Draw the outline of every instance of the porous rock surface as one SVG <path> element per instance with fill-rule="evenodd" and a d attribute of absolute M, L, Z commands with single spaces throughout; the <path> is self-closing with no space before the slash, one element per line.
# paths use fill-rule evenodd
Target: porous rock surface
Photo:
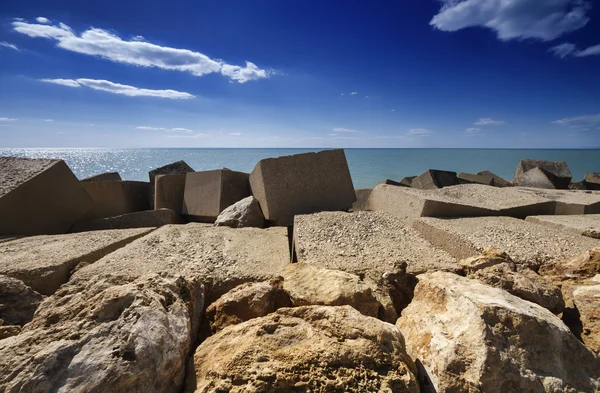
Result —
<path fill-rule="evenodd" d="M 474 280 L 443 272 L 420 275 L 412 303 L 405 309 L 397 324 L 406 339 L 408 354 L 421 366 L 419 376 L 420 381 L 437 392 L 484 392 L 488 393 L 521 392 L 596 392 L 600 387 L 600 359 L 582 344 L 557 317 L 547 310 L 533 303 L 525 301 L 498 288 L 493 288 Z"/>
<path fill-rule="evenodd" d="M 581 215 L 566 215 L 544 216 L 531 216 L 526 218 L 527 221 L 533 222 L 538 224 L 547 225 L 562 230 L 569 230 L 582 235 L 598 239 L 600 239 L 600 214 L 583 214 Z"/>
<path fill-rule="evenodd" d="M 0 391 L 8 393 L 27 392 L 87 393 L 94 392 L 176 392 L 182 387 L 186 360 L 191 348 L 203 304 L 203 288 L 201 283 L 174 276 L 149 275 L 129 283 L 116 276 L 101 276 L 90 282 L 81 281 L 69 283 L 43 302 L 31 323 L 27 324 L 19 335 L 0 341 Z"/>
<path fill-rule="evenodd" d="M 215 226 L 226 226 L 234 228 L 253 227 L 264 228 L 264 217 L 257 199 L 252 196 L 249 196 L 239 201 L 228 207 L 219 214 L 215 222 Z"/>
<path fill-rule="evenodd" d="M 195 384 L 188 386 L 188 392 L 227 392 L 234 393 L 273 392 L 277 393 L 290 392 L 420 392 L 415 375 L 416 369 L 411 359 L 406 355 L 403 337 L 395 326 L 361 314 L 350 306 L 307 306 L 296 308 L 283 308 L 265 317 L 253 319 L 225 329 L 207 339 L 197 349 L 194 358 Z"/>
<path fill-rule="evenodd" d="M 4 275 L 0 275 L 0 319 L 7 325 L 18 325 L 22 326 L 31 320 L 35 311 L 44 298 L 38 293 L 27 286 L 20 280 Z"/>
<path fill-rule="evenodd" d="M 600 193 L 592 191 L 572 190 L 551 190 L 526 187 L 520 187 L 516 188 L 522 193 L 526 193 L 555 202 L 555 209 L 553 214 L 558 215 L 591 214 L 600 214 Z"/>
<path fill-rule="evenodd" d="M 579 314 L 582 326 L 581 337 L 586 346 L 600 356 L 600 285 L 591 285 L 587 286 L 580 286 L 575 289 L 572 294 L 573 298 L 573 302 Z"/>

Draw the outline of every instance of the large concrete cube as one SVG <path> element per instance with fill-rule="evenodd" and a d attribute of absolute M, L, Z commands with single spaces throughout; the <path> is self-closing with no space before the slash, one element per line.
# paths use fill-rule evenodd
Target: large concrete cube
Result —
<path fill-rule="evenodd" d="M 226 169 L 188 173 L 186 176 L 182 214 L 186 215 L 191 219 L 195 221 L 206 222 L 214 222 L 219 215 L 224 209 L 241 200 L 251 195 L 249 181 L 249 174 L 241 172 L 237 172 Z"/>
<path fill-rule="evenodd" d="M 414 188 L 423 189 L 435 189 L 454 185 L 458 184 L 457 174 L 454 172 L 438 170 L 427 170 L 427 171 L 413 179 L 410 185 Z"/>
<path fill-rule="evenodd" d="M 344 152 L 340 149 L 323 151 L 315 153 L 307 153 L 260 160 L 250 175 L 250 183 L 253 194 L 259 201 L 266 220 L 272 224 L 280 226 L 288 226 L 293 224 L 294 216 L 298 214 L 306 214 L 324 211 L 335 211 L 348 210 L 356 199 L 355 192 Z"/>
<path fill-rule="evenodd" d="M 186 174 L 176 174 L 172 175 L 159 175 L 155 177 L 154 196 L 154 209 L 161 209 L 165 208 L 170 209 L 178 213 L 182 212 L 186 178 Z"/>
<path fill-rule="evenodd" d="M 495 186 L 495 182 L 493 177 L 489 175 L 478 175 L 467 173 L 462 172 L 457 176 L 460 184 L 480 184 L 492 186 Z"/>
<path fill-rule="evenodd" d="M 85 216 L 82 221 L 85 221 L 117 216 L 121 215 L 150 209 L 150 183 L 146 182 L 128 181 L 101 181 L 97 182 L 85 182 L 81 183 L 92 199 L 94 204 Z"/>
<path fill-rule="evenodd" d="M 600 173 L 595 173 L 591 172 L 586 174 L 584 179 L 584 183 L 587 189 L 592 190 L 600 190 Z"/>
<path fill-rule="evenodd" d="M 92 207 L 92 200 L 63 160 L 32 159 L 9 157 L 0 157 L 0 235 L 21 235 L 58 234 L 66 232 L 70 227 Z"/>
<path fill-rule="evenodd" d="M 549 181 L 551 181 L 555 188 L 560 189 L 567 189 L 572 178 L 572 175 L 566 162 L 560 162 L 540 160 L 533 160 L 525 159 L 520 161 L 516 170 L 514 178 L 517 180 L 528 172 L 536 168 L 545 174 Z M 529 185 L 521 183 L 517 185 L 528 186 L 534 186 L 533 184 Z M 535 178 L 539 177 L 538 173 L 534 172 Z"/>
<path fill-rule="evenodd" d="M 190 172 L 194 172 L 193 168 L 190 167 L 185 161 L 181 160 L 152 170 L 149 173 L 149 179 L 151 184 L 154 185 L 156 176 L 160 175 L 169 174 L 173 175 L 174 174 L 185 174 Z"/>
<path fill-rule="evenodd" d="M 558 188 L 556 185 L 556 177 L 548 172 L 540 168 L 536 167 L 519 175 L 519 176 L 514 178 L 513 183 L 514 186 L 529 187 L 544 189 L 554 189 Z"/>
<path fill-rule="evenodd" d="M 116 181 L 123 180 L 118 172 L 106 172 L 99 174 L 95 175 L 79 180 L 83 182 L 102 181 Z"/>
<path fill-rule="evenodd" d="M 508 181 L 499 176 L 492 172 L 487 170 L 483 171 L 481 171 L 476 174 L 480 175 L 492 177 L 494 181 L 494 186 L 499 187 L 508 187 L 512 186 L 511 182 Z"/>

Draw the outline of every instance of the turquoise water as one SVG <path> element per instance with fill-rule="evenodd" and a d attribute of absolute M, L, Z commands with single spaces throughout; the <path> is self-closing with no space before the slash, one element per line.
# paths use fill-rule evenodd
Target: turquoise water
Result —
<path fill-rule="evenodd" d="M 345 149 L 355 188 L 371 187 L 383 179 L 399 180 L 406 176 L 417 175 L 430 168 L 474 173 L 484 170 L 490 170 L 507 179 L 511 180 L 519 160 L 523 158 L 564 161 L 568 163 L 575 180 L 582 180 L 586 172 L 600 172 L 600 150 L 527 150 L 513 149 L 509 150 L 483 149 Z M 179 160 L 184 160 L 197 171 L 215 169 L 226 167 L 235 170 L 250 172 L 259 159 L 319 150 L 320 149 L 216 149 L 212 148 L 176 149 L 103 149 L 87 148 L 51 149 L 0 149 L 0 156 L 22 156 L 36 158 L 59 158 L 65 160 L 77 176 L 81 178 L 107 171 L 118 171 L 125 180 L 148 180 L 148 170 Z"/>

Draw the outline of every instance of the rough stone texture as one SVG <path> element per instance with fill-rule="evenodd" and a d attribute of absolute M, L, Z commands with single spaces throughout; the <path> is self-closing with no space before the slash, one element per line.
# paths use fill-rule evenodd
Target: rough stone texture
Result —
<path fill-rule="evenodd" d="M 366 202 L 367 201 L 372 190 L 372 188 L 365 188 L 363 189 L 357 189 L 355 190 L 356 200 L 352 205 L 350 211 L 361 211 L 365 210 L 365 206 Z"/>
<path fill-rule="evenodd" d="M 479 255 L 460 260 L 458 263 L 460 266 L 464 275 L 470 275 L 487 268 L 504 263 L 514 263 L 513 261 L 507 253 L 494 248 L 487 248 Z"/>
<path fill-rule="evenodd" d="M 540 168 L 536 167 L 514 178 L 512 182 L 514 186 L 529 187 L 544 189 L 555 189 L 557 188 L 555 184 L 556 180 L 554 176 Z"/>
<path fill-rule="evenodd" d="M 414 178 L 411 183 L 411 188 L 424 189 L 436 189 L 449 186 L 458 184 L 457 176 L 455 172 L 436 170 L 428 170 L 420 175 Z"/>
<path fill-rule="evenodd" d="M 126 214 L 114 217 L 102 218 L 76 224 L 71 230 L 71 232 L 79 232 L 116 229 L 144 228 L 159 227 L 170 224 L 183 224 L 184 222 L 181 215 L 169 209 L 160 209 L 158 210 L 150 210 Z"/>
<path fill-rule="evenodd" d="M 586 214 L 600 214 L 600 193 L 596 193 L 591 191 L 571 190 L 546 190 L 531 188 L 519 188 L 520 191 L 550 200 L 555 202 L 556 205 L 554 214 L 559 215 Z"/>
<path fill-rule="evenodd" d="M 21 327 L 17 325 L 1 325 L 0 328 L 0 340 L 1 340 L 18 335 L 21 331 Z"/>
<path fill-rule="evenodd" d="M 466 217 L 503 215 L 524 218 L 529 215 L 546 214 L 553 214 L 555 210 L 555 202 L 542 197 L 521 191 L 515 188 L 499 188 L 476 184 L 464 184 L 444 188 L 437 190 L 421 190 L 380 185 L 373 189 L 365 206 L 366 210 L 386 212 L 400 218 L 435 217 Z"/>
<path fill-rule="evenodd" d="M 287 266 L 282 273 L 284 279 L 283 288 L 289 295 L 293 306 L 321 305 L 332 306 L 350 305 L 364 315 L 377 318 L 383 311 L 383 305 L 376 299 L 371 287 L 361 280 L 357 275 L 337 270 L 331 270 L 304 263 L 295 263 Z"/>
<path fill-rule="evenodd" d="M 252 195 L 237 202 L 223 210 L 216 219 L 215 224 L 217 226 L 226 226 L 234 228 L 252 227 L 263 228 L 264 226 L 264 218 L 258 202 Z"/>
<path fill-rule="evenodd" d="M 390 179 L 386 179 L 377 184 L 384 184 L 396 186 L 405 186 L 402 182 L 398 182 Z"/>
<path fill-rule="evenodd" d="M 593 190 L 600 190 L 600 172 L 593 173 L 591 172 L 585 175 L 584 179 L 584 183 L 588 189 Z"/>
<path fill-rule="evenodd" d="M 540 274 L 550 276 L 552 276 L 555 281 L 580 281 L 592 278 L 596 275 L 600 273 L 600 244 L 597 244 L 598 248 L 588 250 L 573 256 L 566 260 L 558 260 L 551 264 L 547 264 L 541 267 Z"/>
<path fill-rule="evenodd" d="M 9 157 L 0 157 L 0 235 L 28 235 L 64 233 L 92 207 L 92 201 L 78 180 L 65 163 L 61 160 L 32 159 Z"/>
<path fill-rule="evenodd" d="M 461 172 L 457 177 L 460 184 L 465 184 L 472 184 L 470 183 L 481 184 L 491 186 L 495 186 L 495 182 L 493 177 L 488 175 L 479 175 Z"/>
<path fill-rule="evenodd" d="M 85 182 L 81 183 L 92 199 L 94 204 L 93 206 L 79 222 L 82 223 L 101 218 L 113 217 L 150 209 L 150 184 L 146 182 L 130 181 L 97 181 L 93 182 Z"/>
<path fill-rule="evenodd" d="M 88 282 L 71 282 L 43 302 L 30 323 L 25 326 L 19 335 L 0 341 L 0 391 L 8 393 L 27 392 L 93 393 L 98 392 L 176 392 L 183 387 L 186 360 L 191 350 L 203 305 L 203 288 L 201 283 L 174 276 L 148 276 L 132 282 L 123 281 L 120 277 L 103 275 Z"/>
<path fill-rule="evenodd" d="M 423 384 L 428 385 L 436 392 L 478 392 L 493 393 L 516 392 L 596 392 L 600 387 L 600 360 L 573 335 L 560 319 L 547 310 L 533 303 L 525 301 L 500 289 L 449 273 L 437 272 L 420 276 L 412 303 L 405 309 L 397 324 L 406 339 L 408 353 L 416 362 L 421 364 L 419 378 Z"/>
<path fill-rule="evenodd" d="M 586 346 L 600 356 L 600 285 L 594 285 L 592 286 L 581 286 L 576 288 L 573 292 L 573 302 L 579 313 L 582 326 L 582 330 L 581 337 Z"/>
<path fill-rule="evenodd" d="M 36 292 L 19 280 L 5 275 L 0 275 L 0 318 L 6 325 L 18 325 L 22 326 L 31 320 L 35 311 L 43 299 L 43 296 Z"/>
<path fill-rule="evenodd" d="M 592 189 L 587 187 L 586 183 L 582 181 L 583 182 L 572 182 L 570 183 L 568 188 L 571 190 L 585 190 Z"/>
<path fill-rule="evenodd" d="M 423 237 L 458 259 L 462 259 L 477 255 L 487 248 L 496 248 L 504 251 L 510 255 L 515 262 L 529 267 L 536 271 L 542 265 L 555 262 L 563 261 L 576 254 L 599 246 L 598 240 L 589 238 L 566 232 L 557 231 L 545 226 L 508 217 L 476 217 L 474 218 L 442 219 L 434 218 L 420 218 L 413 223 L 413 227 L 419 231 Z"/>
<path fill-rule="evenodd" d="M 112 230 L 73 234 L 59 235 L 45 235 L 23 238 L 7 242 L 0 243 L 0 274 L 5 275 L 19 279 L 34 290 L 44 295 L 50 295 L 69 279 L 72 270 L 80 264 L 93 263 L 105 255 L 146 234 L 152 230 L 148 228 L 142 229 Z"/>
<path fill-rule="evenodd" d="M 95 175 L 79 180 L 82 182 L 109 181 L 116 181 L 123 180 L 118 172 L 106 172 L 99 174 Z"/>
<path fill-rule="evenodd" d="M 149 179 L 152 186 L 154 186 L 155 182 L 155 178 L 159 175 L 178 175 L 185 174 L 190 172 L 194 172 L 193 168 L 190 167 L 185 161 L 181 160 L 181 161 L 174 162 L 152 170 L 149 173 Z"/>
<path fill-rule="evenodd" d="M 520 161 L 516 170 L 514 178 L 517 179 L 529 171 L 536 169 L 540 169 L 553 184 L 552 188 L 563 189 L 567 189 L 572 177 L 572 175 L 566 162 L 560 162 L 540 160 L 533 160 L 525 159 Z"/>
<path fill-rule="evenodd" d="M 383 273 L 397 270 L 398 263 L 407 262 L 407 272 L 416 274 L 433 270 L 443 270 L 454 271 L 458 269 L 455 259 L 443 251 L 438 250 L 404 222 L 379 212 L 357 212 L 353 213 L 333 212 L 325 212 L 316 214 L 295 216 L 293 246 L 298 261 L 316 265 L 323 267 L 376 278 L 380 278 Z"/>
<path fill-rule="evenodd" d="M 283 281 L 281 277 L 277 277 L 268 281 L 254 283 L 246 283 L 238 286 L 226 293 L 214 302 L 206 309 L 206 315 L 211 331 L 213 334 L 229 326 L 241 323 L 254 318 L 262 317 L 274 312 L 280 308 L 292 306 L 289 296 L 283 288 Z"/>
<path fill-rule="evenodd" d="M 226 169 L 188 173 L 186 179 L 183 204 L 182 213 L 194 221 L 207 222 L 214 222 L 215 220 L 223 210 L 237 202 L 251 195 L 249 179 L 249 174 L 241 172 L 237 172 Z"/>
<path fill-rule="evenodd" d="M 400 182 L 401 184 L 405 186 L 410 187 L 412 186 L 412 181 L 418 176 L 407 176 L 409 177 L 404 177 Z"/>
<path fill-rule="evenodd" d="M 74 278 L 92 280 L 99 275 L 108 272 L 134 278 L 150 273 L 167 272 L 174 272 L 188 279 L 197 279 L 205 284 L 207 291 L 207 300 L 209 304 L 228 291 L 240 284 L 247 282 L 263 281 L 279 276 L 284 267 L 289 263 L 289 246 L 286 228 L 271 228 L 267 229 L 247 228 L 234 229 L 226 227 L 216 227 L 205 224 L 193 223 L 185 225 L 167 225 L 90 265 L 79 270 L 74 274 Z"/>
<path fill-rule="evenodd" d="M 344 151 L 339 150 L 327 150 L 315 153 L 307 153 L 260 160 L 250 175 L 250 181 L 252 193 L 258 200 L 266 220 L 275 225 L 288 226 L 293 224 L 294 215 L 313 213 L 323 211 L 345 211 L 351 207 L 356 197 Z"/>
<path fill-rule="evenodd" d="M 526 221 L 549 226 L 559 229 L 571 231 L 575 233 L 594 238 L 600 238 L 600 214 L 590 214 L 588 215 L 574 215 L 552 216 L 531 216 L 526 218 Z"/>
<path fill-rule="evenodd" d="M 197 348 L 194 358 L 196 381 L 188 391 L 200 393 L 209 392 L 251 393 L 316 392 L 420 392 L 415 375 L 416 369 L 410 358 L 406 355 L 403 337 L 395 326 L 364 316 L 351 307 L 309 306 L 305 307 L 281 309 L 265 317 L 254 319 L 226 329 L 209 338 Z"/>
<path fill-rule="evenodd" d="M 476 174 L 480 175 L 487 176 L 494 178 L 494 186 L 499 187 L 508 187 L 512 186 L 512 183 L 506 180 L 501 177 L 490 171 L 486 170 L 487 171 L 481 171 Z"/>
<path fill-rule="evenodd" d="M 184 174 L 174 175 L 158 175 L 155 177 L 154 196 L 154 209 L 158 209 L 165 208 L 170 209 L 178 213 L 182 212 L 183 201 L 184 197 L 186 175 Z"/>

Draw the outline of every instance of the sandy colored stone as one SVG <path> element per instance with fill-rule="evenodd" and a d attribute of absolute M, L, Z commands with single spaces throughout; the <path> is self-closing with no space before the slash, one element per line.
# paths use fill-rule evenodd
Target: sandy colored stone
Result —
<path fill-rule="evenodd" d="M 352 213 L 336 212 L 323 212 L 316 214 L 296 216 L 294 224 L 294 249 L 298 261 L 355 274 L 380 277 L 383 273 L 395 270 L 400 263 L 407 262 L 407 272 L 416 274 L 432 270 L 454 270 L 458 268 L 455 259 L 443 251 L 437 249 L 422 237 L 406 223 L 381 212 L 356 212 Z"/>
<path fill-rule="evenodd" d="M 196 381 L 189 387 L 188 392 L 225 392 L 236 393 L 271 392 L 275 393 L 294 392 L 419 392 L 414 364 L 406 354 L 403 337 L 395 326 L 363 315 L 350 306 L 308 306 L 296 308 L 283 308 L 265 317 L 253 319 L 225 329 L 204 341 L 197 349 L 194 358 Z"/>
<path fill-rule="evenodd" d="M 593 278 L 595 275 L 600 274 L 600 244 L 598 247 L 577 254 L 566 260 L 560 260 L 553 263 L 544 265 L 540 269 L 540 274 L 551 276 L 556 280 L 567 281 L 565 280 L 576 281 L 580 281 Z"/>
<path fill-rule="evenodd" d="M 4 275 L 0 275 L 0 319 L 7 325 L 17 325 L 21 326 L 29 322 L 33 317 L 35 311 L 43 300 L 43 296 L 38 293 L 27 286 L 20 280 Z"/>
<path fill-rule="evenodd" d="M 162 175 L 157 175 L 154 181 L 153 196 L 154 194 L 153 205 L 154 209 L 158 209 L 165 208 L 170 209 L 178 213 L 182 212 L 183 201 L 184 197 L 186 174 L 164 174 Z"/>
<path fill-rule="evenodd" d="M 431 391 L 442 392 L 496 393 L 515 392 L 594 392 L 600 388 L 600 360 L 575 337 L 557 316 L 540 306 L 474 280 L 443 272 L 436 272 L 420 276 L 412 303 L 404 310 L 397 324 L 406 340 L 408 354 L 421 366 L 419 376 L 421 382 L 432 387 Z"/>
<path fill-rule="evenodd" d="M 486 249 L 479 255 L 460 260 L 458 263 L 466 275 L 473 274 L 480 270 L 500 264 L 505 263 L 513 263 L 513 261 L 507 253 L 494 248 Z"/>
<path fill-rule="evenodd" d="M 79 180 L 82 182 L 103 181 L 114 181 L 123 180 L 118 172 L 106 172 L 99 174 L 95 175 Z"/>
<path fill-rule="evenodd" d="M 365 206 L 366 202 L 367 201 L 372 190 L 372 188 L 364 188 L 362 189 L 357 189 L 355 190 L 356 200 L 352 205 L 350 211 L 361 211 L 365 210 Z"/>
<path fill-rule="evenodd" d="M 470 183 L 481 184 L 491 186 L 495 186 L 494 179 L 491 175 L 482 175 L 460 172 L 457 177 L 460 184 L 472 184 Z"/>
<path fill-rule="evenodd" d="M 550 190 L 522 187 L 518 187 L 519 191 L 550 200 L 555 202 L 556 206 L 553 214 L 560 215 L 587 214 L 600 214 L 600 192 L 577 190 Z"/>
<path fill-rule="evenodd" d="M 125 277 L 139 277 L 145 274 L 163 272 L 175 272 L 189 279 L 199 279 L 206 285 L 208 304 L 239 284 L 247 282 L 263 281 L 279 276 L 284 267 L 289 263 L 289 248 L 286 228 L 270 228 L 266 229 L 248 228 L 233 229 L 226 227 L 216 227 L 206 224 L 192 223 L 185 225 L 167 225 L 92 264 L 76 272 L 73 276 L 92 280 L 100 274 L 107 272 L 119 274 Z"/>
<path fill-rule="evenodd" d="M 514 184 L 517 185 L 517 179 L 525 177 L 529 173 L 540 173 L 549 180 L 553 186 L 550 188 L 567 189 L 572 177 L 572 175 L 566 162 L 540 160 L 522 159 L 519 163 L 516 170 Z"/>
<path fill-rule="evenodd" d="M 512 183 L 506 180 L 501 177 L 490 171 L 486 170 L 487 171 L 481 171 L 477 173 L 479 175 L 488 176 L 493 178 L 495 187 L 511 187 Z"/>
<path fill-rule="evenodd" d="M 92 263 L 132 241 L 150 232 L 152 228 L 143 228 L 141 229 L 112 230 L 60 235 L 45 235 L 21 238 L 11 241 L 0 243 L 0 274 L 16 278 L 22 281 L 34 290 L 44 295 L 49 295 L 53 293 L 68 280 L 73 269 L 79 265 Z"/>
<path fill-rule="evenodd" d="M 18 335 L 21 331 L 21 326 L 15 325 L 0 325 L 0 340 L 1 340 Z"/>
<path fill-rule="evenodd" d="M 159 227 L 171 224 L 183 224 L 184 221 L 180 214 L 170 209 L 157 209 L 131 213 L 112 217 L 96 219 L 91 221 L 78 223 L 71 230 L 71 232 L 79 232 L 103 230 L 114 229 L 122 229 Z"/>
<path fill-rule="evenodd" d="M 155 180 L 158 175 L 178 175 L 185 174 L 190 172 L 194 172 L 194 169 L 189 166 L 184 160 L 180 160 L 149 171 L 149 180 L 154 189 Z"/>
<path fill-rule="evenodd" d="M 84 223 L 93 220 L 117 216 L 151 209 L 151 186 L 149 182 L 131 181 L 93 181 L 81 183 L 93 201 L 93 206 L 80 221 Z"/>
<path fill-rule="evenodd" d="M 220 213 L 215 222 L 215 226 L 226 226 L 234 228 L 252 227 L 263 228 L 264 226 L 264 218 L 258 202 L 252 195 L 239 201 L 228 207 Z"/>
<path fill-rule="evenodd" d="M 426 171 L 420 175 L 411 180 L 411 187 L 419 189 L 435 189 L 454 185 L 458 184 L 458 181 L 456 172 L 447 171 L 431 169 Z"/>
<path fill-rule="evenodd" d="M 582 327 L 581 337 L 586 346 L 600 356 L 600 285 L 578 286 L 573 292 L 573 302 L 579 313 Z"/>
<path fill-rule="evenodd" d="M 114 392 L 177 392 L 183 387 L 186 360 L 192 349 L 204 300 L 202 284 L 175 276 L 147 276 L 131 282 L 122 281 L 121 277 L 102 275 L 91 281 L 71 282 L 43 302 L 31 323 L 27 324 L 19 335 L 0 341 L 0 391 L 7 393 L 30 392 L 87 393 Z"/>
<path fill-rule="evenodd" d="M 566 260 L 576 254 L 591 249 L 600 245 L 598 240 L 567 232 L 557 231 L 549 227 L 509 217 L 477 217 L 473 218 L 442 219 L 436 218 L 421 218 L 414 221 L 413 227 L 419 231 L 423 237 L 458 259 L 463 259 L 478 255 L 487 248 L 496 248 L 504 251 L 513 259 L 515 263 L 524 265 L 536 270 L 542 265 Z"/>
<path fill-rule="evenodd" d="M 526 218 L 526 221 L 534 222 L 534 223 L 551 226 L 558 229 L 565 230 L 569 230 L 579 234 L 593 238 L 600 238 L 600 219 L 600 214 L 586 214 L 584 215 L 568 215 L 546 216 L 531 216 Z M 595 236 L 595 233 L 599 235 L 598 237 Z"/>

